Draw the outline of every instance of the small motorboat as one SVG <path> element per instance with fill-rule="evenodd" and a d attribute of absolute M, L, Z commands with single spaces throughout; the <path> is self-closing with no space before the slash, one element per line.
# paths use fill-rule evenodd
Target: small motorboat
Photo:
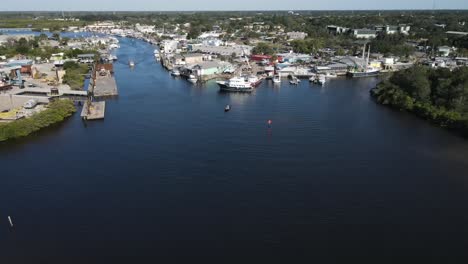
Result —
<path fill-rule="evenodd" d="M 129 66 L 133 68 L 134 66 L 135 68 L 135 62 L 132 60 L 129 61 Z"/>
<path fill-rule="evenodd" d="M 198 81 L 198 80 L 194 75 L 190 75 L 188 79 L 188 81 L 192 83 L 192 84 L 196 84 Z"/>
<path fill-rule="evenodd" d="M 281 83 L 281 77 L 279 75 L 275 75 L 273 78 L 273 83 Z"/>
<path fill-rule="evenodd" d="M 225 112 L 229 112 L 231 109 L 230 105 L 226 105 L 225 109 L 224 110 Z"/>
<path fill-rule="evenodd" d="M 176 76 L 180 76 L 181 74 L 179 70 L 175 69 L 173 71 L 172 69 L 171 75 Z"/>

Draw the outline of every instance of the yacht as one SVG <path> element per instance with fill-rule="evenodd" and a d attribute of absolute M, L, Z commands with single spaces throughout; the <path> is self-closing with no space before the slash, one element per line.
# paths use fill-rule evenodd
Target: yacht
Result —
<path fill-rule="evenodd" d="M 222 91 L 235 92 L 252 92 L 253 90 L 253 86 L 249 79 L 244 77 L 235 77 L 225 81 L 218 81 L 217 83 Z"/>

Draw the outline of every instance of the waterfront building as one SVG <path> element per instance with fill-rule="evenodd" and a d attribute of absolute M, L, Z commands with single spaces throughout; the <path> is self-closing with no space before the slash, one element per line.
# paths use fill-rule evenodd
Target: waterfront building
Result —
<path fill-rule="evenodd" d="M 305 39 L 308 35 L 307 33 L 301 32 L 287 32 L 286 34 L 289 40 L 301 40 Z"/>
<path fill-rule="evenodd" d="M 376 30 L 368 29 L 354 29 L 353 31 L 353 35 L 355 38 L 362 39 L 371 39 L 376 37 L 377 36 L 377 32 Z"/>

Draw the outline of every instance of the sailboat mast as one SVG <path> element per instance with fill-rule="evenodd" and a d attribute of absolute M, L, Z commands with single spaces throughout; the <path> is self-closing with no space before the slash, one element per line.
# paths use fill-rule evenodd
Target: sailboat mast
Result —
<path fill-rule="evenodd" d="M 371 49 L 370 45 L 369 45 L 367 57 L 366 64 L 366 71 L 367 71 L 369 63 L 370 55 L 370 47 Z"/>

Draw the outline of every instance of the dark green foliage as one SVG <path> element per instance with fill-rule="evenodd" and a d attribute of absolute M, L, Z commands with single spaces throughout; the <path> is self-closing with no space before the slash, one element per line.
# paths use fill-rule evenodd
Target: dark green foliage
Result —
<path fill-rule="evenodd" d="M 68 100 L 58 100 L 51 103 L 46 110 L 34 115 L 30 118 L 22 119 L 9 123 L 4 124 L 0 124 L 0 142 L 12 139 L 23 137 L 28 135 L 41 129 L 62 121 L 66 118 L 72 115 L 76 110 L 74 105 L 72 101 Z"/>
<path fill-rule="evenodd" d="M 67 61 L 64 65 L 64 69 L 66 72 L 64 76 L 63 77 L 63 82 L 64 84 L 68 84 L 71 88 L 75 90 L 79 90 L 82 89 L 85 80 L 85 76 L 89 71 L 88 65 L 83 64 L 79 64 L 75 62 L 71 61 Z"/>
<path fill-rule="evenodd" d="M 384 81 L 370 92 L 379 103 L 403 110 L 415 113 L 415 114 L 440 126 L 458 130 L 468 136 L 468 68 L 464 66 L 453 71 L 446 69 L 431 69 L 421 66 L 416 66 L 410 69 L 396 73 L 390 78 Z"/>
<path fill-rule="evenodd" d="M 378 35 L 376 39 L 372 40 L 370 44 L 372 51 L 382 53 L 385 55 L 406 56 L 413 54 L 414 48 L 406 44 L 407 36 L 400 34 L 392 34 L 388 35 L 383 33 Z"/>
<path fill-rule="evenodd" d="M 272 45 L 268 43 L 261 42 L 257 44 L 257 45 L 252 51 L 253 54 L 273 55 L 275 54 L 275 51 Z"/>
<path fill-rule="evenodd" d="M 293 47 L 294 52 L 301 53 L 309 54 L 316 51 L 324 46 L 324 42 L 322 39 L 318 38 L 308 38 L 310 39 L 299 40 L 295 40 L 291 42 L 291 46 Z"/>

